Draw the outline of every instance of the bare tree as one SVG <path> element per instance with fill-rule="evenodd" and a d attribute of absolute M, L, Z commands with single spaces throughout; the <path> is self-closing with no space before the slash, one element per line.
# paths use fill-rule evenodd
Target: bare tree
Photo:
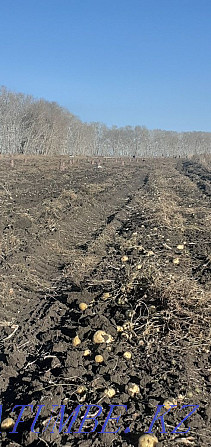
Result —
<path fill-rule="evenodd" d="M 49 102 L 42 99 L 36 100 L 31 96 L 9 91 L 4 87 L 0 87 L 0 153 L 7 154 L 23 153 L 34 154 L 70 154 L 99 156 L 103 155 L 124 156 L 159 156 L 194 155 L 202 153 L 210 153 L 211 143 L 211 133 L 203 132 L 185 132 L 181 133 L 157 129 L 149 130 L 144 126 L 107 127 L 105 124 L 97 122 L 89 123 L 84 123 L 77 117 L 54 102 Z"/>

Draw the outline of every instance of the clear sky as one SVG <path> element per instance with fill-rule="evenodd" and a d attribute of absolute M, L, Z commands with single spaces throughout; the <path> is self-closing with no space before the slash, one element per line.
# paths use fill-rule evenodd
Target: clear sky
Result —
<path fill-rule="evenodd" d="M 182 131 L 187 130 L 200 130 L 211 131 L 211 0 L 0 0 L 0 83 L 17 92 L 29 93 L 34 96 L 57 102 L 85 121 L 100 121 L 109 125 L 146 125 L 149 129 L 158 128 Z"/>

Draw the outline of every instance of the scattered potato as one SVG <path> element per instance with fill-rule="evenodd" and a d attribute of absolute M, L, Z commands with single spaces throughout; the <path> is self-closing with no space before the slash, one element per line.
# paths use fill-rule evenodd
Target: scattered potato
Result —
<path fill-rule="evenodd" d="M 117 332 L 123 332 L 124 330 L 122 326 L 117 326 Z"/>
<path fill-rule="evenodd" d="M 184 245 L 183 244 L 179 244 L 178 246 L 177 244 L 177 249 L 179 250 L 183 250 L 184 249 Z"/>
<path fill-rule="evenodd" d="M 104 294 L 103 292 L 103 299 L 105 300 L 109 298 L 110 298 L 110 293 L 109 292 L 105 292 Z"/>
<path fill-rule="evenodd" d="M 128 387 L 128 393 L 133 397 L 137 394 L 141 393 L 140 392 L 140 389 L 138 385 L 133 383 L 131 383 Z"/>
<path fill-rule="evenodd" d="M 113 339 L 111 335 L 106 333 L 106 332 L 102 330 L 98 330 L 94 335 L 93 338 L 93 342 L 97 344 L 106 343 L 110 343 L 114 340 Z"/>
<path fill-rule="evenodd" d="M 174 258 L 173 260 L 173 264 L 178 265 L 180 261 L 179 262 L 179 258 Z"/>
<path fill-rule="evenodd" d="M 127 262 L 128 260 L 128 256 L 124 255 L 121 259 L 122 262 Z"/>
<path fill-rule="evenodd" d="M 123 357 L 128 360 L 129 359 L 131 359 L 132 355 L 133 354 L 129 351 L 125 351 L 127 352 L 124 352 Z"/>
<path fill-rule="evenodd" d="M 86 349 L 83 354 L 84 357 L 85 355 L 85 357 L 90 355 L 91 354 L 91 350 L 87 349 Z"/>
<path fill-rule="evenodd" d="M 81 385 L 77 388 L 76 393 L 78 394 L 82 394 L 86 391 L 86 387 L 83 385 Z"/>
<path fill-rule="evenodd" d="M 165 400 L 163 404 L 165 409 L 168 410 L 170 409 L 172 405 L 177 405 L 177 403 L 176 399 L 172 398 Z"/>
<path fill-rule="evenodd" d="M 87 309 L 88 305 L 85 303 L 83 302 L 79 304 L 79 307 L 81 311 L 85 311 Z"/>
<path fill-rule="evenodd" d="M 95 358 L 96 363 L 102 363 L 104 360 L 103 356 L 101 355 L 96 355 Z"/>
<path fill-rule="evenodd" d="M 142 265 L 140 264 L 139 265 L 138 263 L 137 268 L 139 271 L 142 267 Z"/>
<path fill-rule="evenodd" d="M 11 296 L 14 292 L 14 289 L 12 288 L 9 289 L 9 293 Z"/>
<path fill-rule="evenodd" d="M 104 393 L 107 397 L 111 398 L 112 397 L 116 394 L 116 392 L 114 388 L 109 388 L 107 389 L 106 389 Z"/>
<path fill-rule="evenodd" d="M 156 447 L 158 443 L 158 440 L 156 436 L 155 435 L 147 434 L 143 434 L 139 439 L 138 443 L 138 447 Z"/>
<path fill-rule="evenodd" d="M 81 341 L 79 337 L 77 336 L 79 335 L 75 336 L 72 342 L 73 346 L 75 347 L 81 344 Z"/>
<path fill-rule="evenodd" d="M 1 429 L 2 431 L 6 431 L 12 429 L 14 427 L 15 423 L 15 422 L 12 418 L 8 417 L 9 418 L 4 419 L 1 424 Z"/>

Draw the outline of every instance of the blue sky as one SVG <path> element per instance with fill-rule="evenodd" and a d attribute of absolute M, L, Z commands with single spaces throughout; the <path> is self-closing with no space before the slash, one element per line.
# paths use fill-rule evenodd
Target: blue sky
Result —
<path fill-rule="evenodd" d="M 182 131 L 189 130 L 198 130 L 211 131 L 211 0 L 0 0 L 0 83 L 15 91 L 19 91 L 57 102 L 85 121 L 100 121 L 109 125 L 146 125 L 149 129 L 158 128 Z"/>

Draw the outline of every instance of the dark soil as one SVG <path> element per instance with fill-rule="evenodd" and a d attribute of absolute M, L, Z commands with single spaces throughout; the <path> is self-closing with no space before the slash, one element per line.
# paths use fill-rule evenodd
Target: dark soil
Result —
<path fill-rule="evenodd" d="M 14 158 L 14 168 L 8 158 L 0 158 L 0 239 L 1 305 L 0 316 L 1 348 L 1 388 L 2 420 L 9 416 L 16 420 L 20 410 L 11 411 L 15 405 L 33 405 L 33 411 L 26 408 L 16 434 L 2 433 L 2 447 L 22 446 L 127 447 L 138 446 L 139 436 L 148 431 L 157 407 L 168 400 L 177 405 L 165 418 L 166 434 L 162 434 L 160 420 L 154 424 L 153 431 L 158 438 L 160 447 L 179 446 L 207 447 L 211 445 L 210 420 L 211 416 L 210 311 L 211 307 L 210 284 L 211 215 L 210 210 L 210 170 L 190 160 L 161 159 L 153 160 L 100 160 L 100 168 L 95 160 L 82 159 L 74 160 L 45 157 Z M 103 409 L 96 432 L 88 434 L 77 433 L 88 404 L 102 405 Z M 59 434 L 59 420 L 51 433 L 61 405 L 65 405 L 65 420 L 79 404 L 83 406 L 70 434 L 65 434 L 66 427 Z M 127 411 L 118 407 L 112 416 L 122 413 L 120 420 L 108 423 L 107 431 L 114 432 L 121 426 L 119 433 L 99 434 L 109 411 L 109 405 L 127 405 Z M 182 405 L 199 405 L 198 409 L 178 430 L 184 432 L 190 427 L 187 434 L 171 433 L 192 407 L 181 411 Z M 93 335 L 100 328 L 113 337 L 113 343 L 93 344 Z M 44 404 L 35 428 L 37 434 L 29 431 L 39 406 Z M 129 389 L 131 384 L 139 385 L 140 392 L 132 397 Z M 117 392 L 112 398 L 106 397 L 105 392 L 110 386 Z M 92 431 L 93 421 L 84 425 L 83 431 Z M 82 343 L 73 348 L 73 340 L 77 334 Z M 94 357 L 103 354 L 103 362 L 97 364 Z M 133 354 L 129 361 L 123 355 L 126 350 Z M 82 312 L 78 305 L 83 302 L 89 306 Z M 83 356 L 88 348 L 91 354 Z M 89 411 L 96 414 L 97 407 Z M 82 384 L 85 391 L 79 393 Z M 105 299 L 105 292 L 111 294 Z"/>

